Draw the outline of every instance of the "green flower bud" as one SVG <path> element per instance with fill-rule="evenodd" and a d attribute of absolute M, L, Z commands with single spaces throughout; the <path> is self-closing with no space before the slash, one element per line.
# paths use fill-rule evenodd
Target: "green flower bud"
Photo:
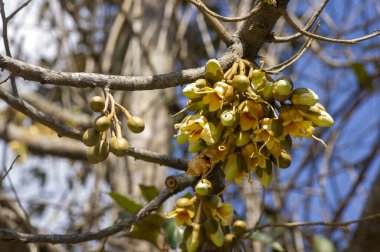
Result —
<path fill-rule="evenodd" d="M 283 102 L 289 98 L 292 92 L 293 87 L 293 83 L 292 80 L 286 77 L 282 77 L 275 81 L 272 92 L 275 99 L 281 102 Z"/>
<path fill-rule="evenodd" d="M 100 141 L 101 137 L 101 133 L 92 128 L 88 128 L 84 133 L 82 138 L 85 145 L 90 147 L 94 146 Z"/>
<path fill-rule="evenodd" d="M 312 106 L 316 104 L 318 102 L 319 98 L 315 93 L 315 92 L 308 88 L 296 88 L 292 93 L 291 98 L 291 102 L 293 105 L 297 105 Z"/>
<path fill-rule="evenodd" d="M 110 151 L 115 155 L 121 157 L 121 156 L 125 156 L 128 152 L 129 144 L 128 142 L 125 138 L 113 136 L 110 140 Z"/>
<path fill-rule="evenodd" d="M 127 125 L 130 131 L 134 133 L 141 133 L 145 128 L 145 124 L 142 118 L 133 116 L 129 118 L 128 121 Z"/>
<path fill-rule="evenodd" d="M 224 249 L 225 247 L 226 251 L 230 251 L 233 246 L 235 245 L 236 241 L 236 237 L 235 235 L 231 233 L 227 233 L 226 235 L 225 233 L 224 242 Z"/>
<path fill-rule="evenodd" d="M 100 132 L 107 131 L 109 128 L 111 124 L 111 120 L 106 116 L 100 116 L 96 118 L 94 122 L 94 128 L 95 130 Z"/>
<path fill-rule="evenodd" d="M 188 141 L 188 137 L 187 135 L 182 133 L 183 134 L 180 134 L 176 135 L 176 142 L 179 144 L 183 144 L 187 142 Z"/>
<path fill-rule="evenodd" d="M 237 118 L 236 112 L 234 111 L 235 110 L 225 109 L 220 116 L 221 123 L 225 126 L 232 126 L 235 122 Z"/>
<path fill-rule="evenodd" d="M 176 201 L 176 207 L 179 208 L 186 208 L 184 209 L 194 208 L 194 202 L 187 198 L 181 198 Z"/>
<path fill-rule="evenodd" d="M 200 179 L 195 187 L 195 192 L 196 192 L 198 196 L 210 196 L 212 193 L 213 188 L 211 182 L 209 180 L 205 179 Z"/>
<path fill-rule="evenodd" d="M 257 91 L 261 98 L 268 102 L 272 103 L 274 99 L 273 96 L 273 90 L 274 84 L 272 82 L 268 82 L 268 81 L 263 85 L 259 86 Z"/>
<path fill-rule="evenodd" d="M 199 152 L 203 150 L 206 147 L 204 142 L 202 140 L 198 140 L 192 143 L 189 143 L 188 150 L 191 153 Z"/>
<path fill-rule="evenodd" d="M 90 107 L 92 111 L 97 112 L 102 112 L 104 110 L 105 104 L 105 99 L 103 97 L 99 96 L 95 96 L 90 99 Z"/>
<path fill-rule="evenodd" d="M 197 88 L 201 89 L 207 86 L 210 86 L 210 83 L 205 79 L 197 79 L 194 83 Z"/>
<path fill-rule="evenodd" d="M 205 75 L 206 79 L 212 83 L 214 83 L 220 81 L 224 78 L 224 74 L 220 65 L 218 61 L 214 59 L 210 59 L 205 65 Z"/>
<path fill-rule="evenodd" d="M 197 87 L 195 83 L 192 83 L 185 86 L 182 91 L 183 95 L 189 99 L 195 99 L 203 97 L 203 94 L 198 92 L 202 91 Z"/>
<path fill-rule="evenodd" d="M 310 107 L 309 110 L 304 113 L 303 114 L 304 117 L 312 122 L 316 125 L 320 127 L 330 127 L 334 125 L 334 121 L 332 117 L 324 110 L 320 109 L 320 106 L 323 106 L 318 103 L 315 105 Z"/>
<path fill-rule="evenodd" d="M 236 141 L 235 143 L 237 147 L 241 147 L 247 144 L 250 140 L 250 131 L 243 131 L 239 130 L 236 136 Z"/>
<path fill-rule="evenodd" d="M 109 152 L 109 145 L 107 141 L 105 140 L 101 140 L 98 144 L 93 147 L 88 148 L 87 153 L 87 157 L 89 162 L 92 163 L 97 163 L 103 161 L 108 158 Z"/>
<path fill-rule="evenodd" d="M 264 81 L 265 77 L 265 72 L 264 72 L 259 69 L 257 69 L 253 70 L 253 72 L 252 83 L 256 90 Z"/>
<path fill-rule="evenodd" d="M 238 74 L 240 75 L 235 75 L 232 81 L 232 85 L 237 91 L 242 92 L 246 90 L 247 90 L 250 85 L 250 81 L 248 77 L 246 75 L 242 75 Z"/>
<path fill-rule="evenodd" d="M 240 237 L 244 236 L 247 230 L 247 225 L 244 221 L 240 220 L 236 220 L 233 224 L 232 230 L 234 234 L 238 237 Z"/>

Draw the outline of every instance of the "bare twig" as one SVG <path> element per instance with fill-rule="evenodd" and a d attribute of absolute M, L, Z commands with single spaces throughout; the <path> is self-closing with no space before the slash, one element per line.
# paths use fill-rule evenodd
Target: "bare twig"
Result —
<path fill-rule="evenodd" d="M 135 214 L 134 214 L 128 218 L 113 225 L 95 232 L 90 232 L 71 234 L 32 234 L 17 232 L 12 230 L 6 229 L 0 229 L 0 240 L 4 240 L 9 241 L 13 240 L 16 241 L 20 241 L 28 243 L 41 243 L 62 244 L 86 242 L 86 241 L 97 240 L 113 235 L 119 232 L 127 230 L 126 232 L 132 231 L 131 227 L 137 222 L 158 209 L 161 204 L 173 195 L 191 185 L 195 181 L 191 180 L 187 184 L 183 184 L 179 186 L 177 190 L 166 189 L 163 191 L 155 198 Z M 181 173 L 179 176 L 180 177 L 184 176 Z"/>
<path fill-rule="evenodd" d="M 12 76 L 12 74 L 9 74 L 8 77 L 7 77 L 3 80 L 0 82 L 0 85 L 8 81 Z"/>
<path fill-rule="evenodd" d="M 9 22 L 15 15 L 29 4 L 32 0 L 29 0 L 25 2 L 21 5 L 14 11 L 9 15 L 6 18 L 6 22 Z"/>
<path fill-rule="evenodd" d="M 17 159 L 21 157 L 20 155 L 17 155 L 10 166 L 9 169 L 5 169 L 7 168 L 4 166 L 4 170 L 5 170 L 4 174 L 1 176 L 0 183 L 1 184 L 2 182 L 8 174 L 12 169 L 14 164 L 17 160 Z"/>
<path fill-rule="evenodd" d="M 5 51 L 7 56 L 12 57 L 9 45 L 8 34 L 8 21 L 5 12 L 5 8 L 3 0 L 0 0 L 0 11 L 2 22 L 2 34 Z M 13 95 L 17 97 L 19 96 L 17 87 L 16 83 L 15 78 L 12 74 L 11 76 L 11 83 L 12 91 Z"/>
<path fill-rule="evenodd" d="M 357 219 L 345 222 L 298 222 L 280 223 L 276 223 L 261 225 L 249 230 L 249 232 L 253 232 L 254 231 L 263 229 L 268 228 L 282 227 L 285 228 L 292 228 L 306 226 L 321 226 L 340 227 L 344 227 L 360 222 L 371 220 L 380 217 L 380 213 L 378 213 L 359 219 Z"/>
<path fill-rule="evenodd" d="M 305 30 L 309 30 L 310 28 L 314 23 L 320 15 L 325 7 L 329 1 L 330 0 L 324 0 L 318 9 L 313 15 L 305 26 L 304 29 Z M 298 32 L 292 35 L 284 37 L 273 36 L 273 38 L 269 41 L 271 42 L 278 43 L 282 43 L 294 41 L 302 36 L 302 34 Z"/>
<path fill-rule="evenodd" d="M 288 67 L 295 63 L 298 59 L 302 57 L 302 56 L 308 49 L 311 45 L 313 40 L 312 38 L 308 38 L 304 45 L 301 48 L 297 53 L 287 60 L 273 67 L 263 70 L 268 74 L 278 74 Z M 316 31 L 319 26 L 319 24 L 318 24 L 313 31 L 314 32 Z"/>
<path fill-rule="evenodd" d="M 289 25 L 302 34 L 308 37 L 313 38 L 317 40 L 325 41 L 334 43 L 349 44 L 353 44 L 366 40 L 370 39 L 379 35 L 380 35 L 380 31 L 376 30 L 371 34 L 361 37 L 349 40 L 339 39 L 330 38 L 319 35 L 312 33 L 300 28 L 290 17 L 284 9 L 279 9 L 280 12 Z"/>
<path fill-rule="evenodd" d="M 237 22 L 242 21 L 248 19 L 254 15 L 258 10 L 261 6 L 262 2 L 261 2 L 253 8 L 250 12 L 243 16 L 239 17 L 226 17 L 218 14 L 212 11 L 200 0 L 187 0 L 190 2 L 195 6 L 202 12 L 206 13 L 211 16 L 225 22 Z"/>

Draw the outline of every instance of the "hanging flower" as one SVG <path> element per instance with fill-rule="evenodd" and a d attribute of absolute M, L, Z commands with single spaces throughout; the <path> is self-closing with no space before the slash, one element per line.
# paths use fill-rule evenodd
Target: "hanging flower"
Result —
<path fill-rule="evenodd" d="M 193 225 L 192 224 L 192 219 L 195 215 L 194 205 L 192 201 L 189 199 L 185 198 L 181 198 L 177 200 L 176 205 L 176 209 L 170 213 L 165 216 L 168 218 L 176 218 L 176 222 L 178 226 L 184 225 L 185 224 L 189 226 Z"/>
<path fill-rule="evenodd" d="M 246 100 L 239 105 L 240 117 L 240 126 L 242 131 L 245 131 L 251 129 L 257 129 L 259 126 L 259 121 L 264 118 L 265 114 L 262 103 L 258 103 L 251 100 Z"/>
<path fill-rule="evenodd" d="M 212 112 L 222 108 L 224 100 L 229 100 L 230 96 L 233 95 L 233 90 L 232 86 L 226 83 L 222 82 L 216 82 L 213 89 L 209 89 L 211 91 L 206 93 L 202 100 L 203 104 L 208 105 L 209 105 L 209 111 Z"/>
<path fill-rule="evenodd" d="M 279 117 L 283 122 L 282 126 L 283 125 L 286 132 L 293 137 L 298 137 L 300 138 L 305 137 L 309 138 L 312 137 L 314 131 L 314 127 L 312 126 L 312 122 L 304 119 L 301 112 L 293 107 L 281 112 Z"/>
<path fill-rule="evenodd" d="M 274 157 L 277 157 L 281 155 L 281 147 L 280 140 L 282 140 L 276 137 L 276 136 L 280 137 L 283 131 L 283 128 L 281 124 L 281 122 L 268 118 L 264 118 L 264 119 L 260 121 L 260 128 L 255 131 L 256 137 L 255 135 L 254 141 L 257 142 L 263 142 L 265 146 Z M 276 125 L 278 125 L 282 127 L 277 127 L 276 127 Z M 280 128 L 282 129 L 277 129 Z"/>
<path fill-rule="evenodd" d="M 209 123 L 206 117 L 199 115 L 193 115 L 185 117 L 181 124 L 176 124 L 175 127 L 180 129 L 180 132 L 188 136 L 188 139 L 189 143 L 193 143 L 201 139 L 210 144 L 214 144 L 215 142 L 213 138 L 213 133 L 215 133 L 215 126 L 211 123 Z"/>
<path fill-rule="evenodd" d="M 245 160 L 248 170 L 248 171 L 252 172 L 256 171 L 256 170 L 258 166 L 263 168 L 266 167 L 266 159 L 265 155 L 261 154 L 259 149 L 257 145 L 251 142 L 246 145 L 242 148 L 242 154 Z"/>

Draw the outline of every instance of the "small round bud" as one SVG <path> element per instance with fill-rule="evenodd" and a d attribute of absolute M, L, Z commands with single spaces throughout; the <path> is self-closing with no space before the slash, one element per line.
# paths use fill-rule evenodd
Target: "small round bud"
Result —
<path fill-rule="evenodd" d="M 247 226 L 245 222 L 241 220 L 238 220 L 234 222 L 233 225 L 232 229 L 234 234 L 239 237 L 243 236 L 246 232 L 247 230 Z"/>
<path fill-rule="evenodd" d="M 110 150 L 114 155 L 119 156 L 125 156 L 128 152 L 129 145 L 127 140 L 126 139 L 121 137 L 120 138 L 113 136 L 110 140 Z"/>
<path fill-rule="evenodd" d="M 105 140 L 101 140 L 98 144 L 93 147 L 88 148 L 87 153 L 87 157 L 89 162 L 92 163 L 97 163 L 103 161 L 108 158 L 109 152 L 109 145 L 107 141 Z"/>
<path fill-rule="evenodd" d="M 293 83 L 290 78 L 282 77 L 284 78 L 279 78 L 274 84 L 272 92 L 275 99 L 281 102 L 282 102 L 288 99 L 290 96 L 292 92 L 293 87 Z"/>
<path fill-rule="evenodd" d="M 232 81 L 232 85 L 237 91 L 242 92 L 246 90 L 247 90 L 250 85 L 250 81 L 248 77 L 244 75 L 235 75 Z"/>
<path fill-rule="evenodd" d="M 100 116 L 96 118 L 94 122 L 94 127 L 96 131 L 102 132 L 108 130 L 111 124 L 111 120 L 106 116 Z"/>
<path fill-rule="evenodd" d="M 236 119 L 236 114 L 234 110 L 224 110 L 220 116 L 221 123 L 225 126 L 231 126 L 235 123 Z"/>
<path fill-rule="evenodd" d="M 316 95 L 314 91 L 308 88 L 298 88 L 294 90 L 291 95 L 291 103 L 294 105 L 313 106 L 317 103 L 319 99 L 318 95 Z"/>
<path fill-rule="evenodd" d="M 142 118 L 138 117 L 130 117 L 127 124 L 128 128 L 134 133 L 141 133 L 144 129 L 145 128 L 145 124 Z"/>
<path fill-rule="evenodd" d="M 195 192 L 196 190 L 197 195 L 202 196 L 210 196 L 212 193 L 212 189 L 213 189 L 212 185 L 210 181 L 206 179 L 201 179 L 197 184 L 195 187 Z"/>
<path fill-rule="evenodd" d="M 193 201 L 189 200 L 191 199 L 185 198 L 181 198 L 176 201 L 176 207 L 179 208 L 184 208 L 188 209 L 189 208 L 193 208 L 194 206 Z"/>
<path fill-rule="evenodd" d="M 99 142 L 101 138 L 101 134 L 93 128 L 88 128 L 84 133 L 82 138 L 83 142 L 85 145 L 90 147 L 94 146 Z"/>
<path fill-rule="evenodd" d="M 92 111 L 97 112 L 102 112 L 104 110 L 105 104 L 105 99 L 103 97 L 99 96 L 95 96 L 90 99 L 90 107 Z"/>

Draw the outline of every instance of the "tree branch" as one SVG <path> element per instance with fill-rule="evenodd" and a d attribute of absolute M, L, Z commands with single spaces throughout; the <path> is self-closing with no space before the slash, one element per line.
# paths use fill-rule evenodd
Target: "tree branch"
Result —
<path fill-rule="evenodd" d="M 113 90 L 122 90 L 127 91 L 146 90 L 161 89 L 178 86 L 187 83 L 189 83 L 204 76 L 204 67 L 184 70 L 165 74 L 161 74 L 150 76 L 121 76 L 79 72 L 81 73 L 76 73 L 64 72 L 51 70 L 23 62 L 4 55 L 0 55 L 0 67 L 9 71 L 15 76 L 21 77 L 26 80 L 38 82 L 42 84 L 51 84 L 61 86 L 69 86 L 79 88 L 93 88 L 98 87 L 103 88 L 108 87 Z M 235 43 L 226 54 L 218 60 L 224 69 L 229 66 L 238 58 L 242 57 L 243 52 L 241 47 Z"/>
<path fill-rule="evenodd" d="M 132 225 L 158 209 L 161 204 L 169 198 L 189 186 L 191 186 L 196 178 L 191 178 L 190 179 L 186 173 L 178 175 L 178 181 L 186 181 L 179 186 L 174 190 L 167 188 L 164 190 L 155 198 L 135 214 L 113 225 L 95 232 L 90 232 L 71 234 L 34 234 L 17 232 L 9 229 L 0 229 L 0 240 L 12 241 L 13 240 L 29 243 L 45 243 L 58 244 L 77 243 L 101 239 L 115 234 L 122 231 L 130 232 Z M 188 177 L 187 181 L 182 179 L 183 176 Z"/>

